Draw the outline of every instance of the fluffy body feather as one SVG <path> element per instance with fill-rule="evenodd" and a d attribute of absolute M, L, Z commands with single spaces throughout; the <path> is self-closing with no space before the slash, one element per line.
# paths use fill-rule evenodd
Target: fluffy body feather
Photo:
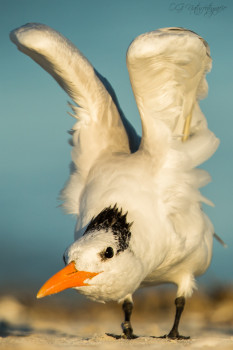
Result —
<path fill-rule="evenodd" d="M 82 271 L 100 272 L 97 276 L 91 279 L 88 286 L 76 287 L 80 292 L 98 301 L 121 300 L 129 298 L 138 287 L 171 282 L 178 286 L 177 296 L 190 296 L 195 286 L 195 276 L 204 273 L 210 264 L 212 252 L 213 226 L 202 210 L 201 202 L 211 203 L 200 194 L 199 188 L 207 184 L 210 178 L 206 171 L 195 168 L 208 159 L 217 149 L 219 141 L 208 128 L 206 120 L 200 109 L 198 101 L 207 95 L 206 73 L 212 68 L 208 44 L 195 33 L 181 28 L 166 28 L 141 35 L 132 42 L 127 53 L 127 65 L 132 87 L 141 117 L 143 132 L 139 148 L 137 144 L 138 137 L 130 125 L 125 123 L 114 96 L 104 81 L 78 49 L 59 33 L 44 25 L 38 24 L 28 24 L 11 32 L 11 39 L 21 51 L 28 55 L 50 73 L 70 96 L 77 105 L 72 106 L 74 117 L 78 119 L 72 130 L 72 171 L 68 182 L 62 192 L 61 197 L 67 212 L 77 215 L 77 224 L 75 230 L 75 241 L 66 252 L 66 262 L 75 261 L 77 268 Z M 103 227 L 83 235 L 92 219 L 106 208 L 112 208 L 115 204 L 123 213 L 127 213 L 127 222 L 133 224 L 129 227 L 131 234 L 127 249 L 116 255 L 117 243 L 112 231 Z M 101 251 L 110 245 L 115 253 L 113 259 L 101 260 Z M 192 115 L 189 138 L 184 142 L 185 126 L 188 116 Z M 133 143 L 135 152 L 131 152 Z"/>

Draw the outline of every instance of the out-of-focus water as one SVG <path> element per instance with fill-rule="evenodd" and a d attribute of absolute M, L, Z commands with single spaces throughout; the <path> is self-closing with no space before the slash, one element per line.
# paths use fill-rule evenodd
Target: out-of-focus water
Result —
<path fill-rule="evenodd" d="M 213 261 L 207 273 L 200 279 L 200 283 L 227 283 L 232 281 L 232 258 L 233 236 L 232 232 L 233 194 L 232 132 L 233 126 L 232 109 L 233 71 L 228 68 L 232 66 L 232 25 L 233 1 L 223 0 L 224 8 L 211 16 L 189 10 L 192 6 L 192 2 L 178 12 L 171 6 L 171 0 L 144 1 L 136 0 L 132 2 L 123 0 L 108 2 L 104 0 L 94 1 L 71 1 L 60 0 L 55 10 L 53 2 L 42 1 L 12 0 L 2 4 L 2 18 L 0 22 L 1 50 L 1 101 L 0 156 L 1 162 L 0 201 L 0 280 L 1 286 L 19 288 L 23 286 L 37 289 L 46 279 L 63 266 L 62 257 L 64 250 L 73 240 L 74 218 L 63 215 L 57 207 L 57 196 L 68 176 L 68 165 L 70 161 L 70 148 L 67 144 L 68 137 L 65 132 L 73 126 L 74 120 L 66 116 L 67 106 L 67 96 L 45 71 L 27 57 L 19 52 L 9 39 L 9 31 L 32 20 L 49 25 L 70 38 L 88 58 L 99 72 L 108 78 L 115 90 L 124 113 L 136 128 L 140 132 L 140 121 L 130 84 L 125 62 L 125 53 L 130 42 L 139 34 L 162 27 L 178 25 L 195 31 L 208 41 L 213 59 L 213 70 L 207 77 L 209 84 L 209 96 L 201 105 L 210 128 L 221 140 L 220 148 L 214 156 L 205 166 L 213 178 L 213 182 L 201 191 L 216 204 L 216 208 L 205 208 L 214 224 L 216 233 L 224 239 L 228 245 L 227 250 L 214 241 Z"/>

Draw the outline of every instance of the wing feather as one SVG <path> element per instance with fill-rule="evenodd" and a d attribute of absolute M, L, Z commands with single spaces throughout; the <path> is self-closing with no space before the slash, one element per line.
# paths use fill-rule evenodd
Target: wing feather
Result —
<path fill-rule="evenodd" d="M 75 115 L 87 125 L 91 123 L 98 123 L 99 133 L 101 133 L 101 125 L 103 129 L 109 124 L 111 132 L 107 143 L 114 138 L 116 142 L 115 147 L 119 150 L 128 150 L 128 141 L 120 116 L 111 96 L 106 89 L 96 74 L 94 69 L 87 59 L 82 54 L 72 43 L 58 32 L 45 25 L 36 23 L 30 23 L 11 32 L 10 37 L 13 42 L 17 45 L 19 50 L 29 56 L 46 70 L 59 84 L 64 89 L 77 105 L 74 107 Z M 114 133 L 112 126 L 119 126 L 117 131 L 124 135 L 124 140 L 123 144 L 119 144 L 117 134 Z M 99 153 L 99 149 L 95 147 Z M 92 135 L 88 137 L 91 139 Z"/>
<path fill-rule="evenodd" d="M 198 189 L 207 184 L 210 180 L 208 173 L 194 168 L 209 158 L 216 150 L 219 144 L 219 140 L 208 128 L 206 120 L 199 106 L 199 100 L 205 97 L 208 91 L 208 87 L 205 77 L 206 73 L 210 71 L 212 63 L 208 44 L 194 32 L 181 28 L 164 28 L 138 36 L 129 46 L 127 54 L 127 65 L 131 83 L 141 118 L 143 134 L 139 151 L 150 154 L 151 166 L 153 170 L 155 184 L 160 190 L 161 201 L 164 205 L 164 210 L 170 218 L 173 226 L 178 227 L 180 212 L 185 218 L 185 213 L 204 202 L 213 205 L 210 201 L 202 196 Z M 185 136 L 186 126 L 189 131 L 189 137 Z M 189 128 L 187 120 L 192 120 Z"/>
<path fill-rule="evenodd" d="M 49 73 L 69 95 L 75 103 L 72 107 L 74 114 L 78 121 L 74 126 L 72 132 L 72 157 L 73 165 L 70 180 L 63 191 L 62 198 L 66 201 L 65 205 L 68 211 L 77 214 L 78 210 L 79 196 L 81 192 L 83 184 L 89 171 L 96 160 L 103 152 L 122 152 L 129 153 L 129 140 L 119 112 L 115 103 L 111 95 L 107 90 L 101 81 L 100 76 L 79 50 L 67 39 L 58 32 L 45 25 L 36 23 L 29 23 L 11 32 L 10 37 L 12 41 L 16 44 L 19 50 L 30 57 Z"/>
<path fill-rule="evenodd" d="M 208 90 L 208 86 L 205 79 L 205 75 L 211 68 L 211 61 L 209 48 L 207 43 L 203 39 L 193 32 L 180 28 L 165 28 L 141 35 L 134 40 L 129 47 L 127 54 L 127 64 L 131 83 L 142 121 L 144 144 L 147 137 L 151 139 L 147 141 L 153 146 L 153 134 L 149 133 L 150 126 L 153 120 L 164 123 L 169 129 L 173 136 L 181 139 L 183 135 L 185 122 L 189 115 L 192 113 L 191 134 L 201 127 L 206 127 L 206 123 L 205 118 L 201 112 L 198 103 L 199 99 L 204 98 Z"/>

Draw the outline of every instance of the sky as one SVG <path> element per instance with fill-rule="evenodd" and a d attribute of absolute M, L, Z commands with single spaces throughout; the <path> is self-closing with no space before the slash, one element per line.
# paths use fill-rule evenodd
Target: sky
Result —
<path fill-rule="evenodd" d="M 232 229 L 233 207 L 233 164 L 232 160 L 233 142 L 232 136 L 233 124 L 232 112 L 233 108 L 233 72 L 232 68 L 233 56 L 232 36 L 233 1 L 229 0 L 185 0 L 44 0 L 37 1 L 27 0 L 0 0 L 0 40 L 1 44 L 0 59 L 0 102 L 1 106 L 0 151 L 1 170 L 0 193 L 1 218 L 0 223 L 0 284 L 6 288 L 30 287 L 36 291 L 45 280 L 63 266 L 62 257 L 65 248 L 72 243 L 75 218 L 64 214 L 59 207 L 58 195 L 69 175 L 70 149 L 67 132 L 75 122 L 67 113 L 69 97 L 45 71 L 29 58 L 18 51 L 9 38 L 10 31 L 28 22 L 38 22 L 46 24 L 59 31 L 73 42 L 101 74 L 109 80 L 114 88 L 123 111 L 140 134 L 141 129 L 139 116 L 130 85 L 125 59 L 127 49 L 132 40 L 140 34 L 163 27 L 178 26 L 190 29 L 198 33 L 209 43 L 213 60 L 213 69 L 207 78 L 209 85 L 209 94 L 206 100 L 202 101 L 201 107 L 207 118 L 209 127 L 222 141 L 216 154 L 202 166 L 209 171 L 213 181 L 201 192 L 215 203 L 215 208 L 203 207 L 215 225 L 215 231 L 227 243 L 228 248 L 223 248 L 218 242 L 214 242 L 214 250 L 212 263 L 208 271 L 200 280 L 200 284 L 232 283 L 233 234 Z"/>

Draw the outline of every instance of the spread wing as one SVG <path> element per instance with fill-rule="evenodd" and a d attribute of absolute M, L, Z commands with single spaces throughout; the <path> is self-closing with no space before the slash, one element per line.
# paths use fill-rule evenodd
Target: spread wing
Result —
<path fill-rule="evenodd" d="M 122 152 L 129 153 L 129 140 L 119 112 L 116 105 L 117 101 L 111 88 L 107 81 L 97 73 L 89 62 L 75 46 L 58 32 L 43 24 L 30 23 L 11 32 L 10 37 L 12 41 L 16 44 L 19 50 L 29 56 L 46 70 L 59 84 L 68 94 L 72 98 L 76 105 L 72 106 L 74 117 L 79 120 L 74 126 L 72 130 L 72 158 L 73 164 L 70 179 L 62 194 L 67 211 L 71 213 L 78 213 L 79 195 L 82 189 L 82 185 L 85 181 L 87 175 L 95 160 L 104 152 Z M 127 123 L 127 129 L 135 136 L 134 130 Z M 107 88 L 104 86 L 108 84 Z"/>
<path fill-rule="evenodd" d="M 198 189 L 210 182 L 210 177 L 204 170 L 194 168 L 209 158 L 217 149 L 219 141 L 208 128 L 206 120 L 199 106 L 199 100 L 206 96 L 208 89 L 205 75 L 211 68 L 212 63 L 208 44 L 194 32 L 181 28 L 165 28 L 141 35 L 134 40 L 129 47 L 127 54 L 127 65 L 131 83 L 141 118 L 143 133 L 139 151 L 150 155 L 151 166 L 154 176 L 155 185 L 158 190 L 161 200 L 164 204 L 164 210 L 170 218 L 174 227 L 179 227 L 178 217 L 180 212 L 184 217 L 189 217 L 190 208 L 198 207 L 201 201 L 212 204 L 201 195 Z M 186 230 L 188 225 L 183 224 Z"/>
<path fill-rule="evenodd" d="M 141 148 L 150 148 L 152 153 L 157 151 L 158 135 L 158 129 L 161 134 L 168 132 L 175 138 L 181 141 L 187 141 L 183 147 L 191 151 L 193 159 L 194 165 L 200 164 L 209 157 L 214 151 L 212 146 L 214 137 L 207 127 L 206 120 L 200 109 L 198 101 L 206 96 L 208 90 L 208 86 L 205 77 L 206 73 L 210 70 L 212 64 L 209 47 L 205 40 L 193 32 L 182 28 L 165 28 L 143 34 L 136 38 L 129 47 L 127 54 L 127 65 L 132 87 L 140 114 L 142 122 L 143 135 L 142 139 Z M 196 141 L 204 132 L 205 136 L 201 142 Z M 194 140 L 197 145 L 193 146 Z M 192 146 L 188 145 L 192 142 Z M 190 136 L 197 136 L 194 138 Z"/>

